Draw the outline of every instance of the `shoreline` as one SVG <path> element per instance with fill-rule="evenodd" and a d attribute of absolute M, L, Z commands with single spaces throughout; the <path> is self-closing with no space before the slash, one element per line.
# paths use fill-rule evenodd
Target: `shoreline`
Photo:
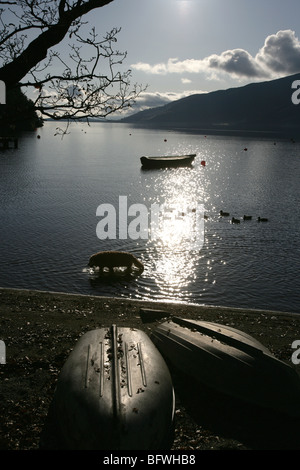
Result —
<path fill-rule="evenodd" d="M 269 314 L 273 315 L 296 316 L 296 317 L 300 316 L 300 310 L 297 312 L 288 311 L 257 308 L 252 307 L 252 308 L 218 305 L 198 304 L 193 302 L 169 301 L 139 299 L 135 299 L 123 297 L 107 296 L 84 294 L 59 291 L 53 291 L 51 290 L 47 291 L 36 289 L 12 288 L 0 287 L 0 293 L 7 291 L 7 292 L 24 293 L 46 295 L 73 297 L 95 299 L 100 299 L 109 301 L 126 302 L 131 302 L 143 304 L 151 304 L 152 306 L 159 305 L 160 307 L 167 306 L 179 306 L 188 308 L 213 309 L 221 309 L 225 311 L 228 310 L 234 312 L 248 312 Z"/>
<path fill-rule="evenodd" d="M 137 328 L 149 333 L 160 323 L 175 315 L 188 318 L 221 323 L 246 332 L 260 341 L 276 357 L 291 364 L 292 342 L 300 339 L 300 314 L 296 313 L 217 306 L 208 306 L 156 301 L 155 302 L 123 298 L 92 296 L 81 294 L 20 289 L 0 288 L 0 304 L 1 322 L 0 339 L 6 343 L 6 363 L 0 366 L 1 384 L 0 417 L 3 429 L 0 444 L 0 450 L 38 450 L 59 372 L 79 337 L 88 330 L 115 324 Z M 176 399 L 175 432 L 172 450 L 229 450 L 281 449 L 300 449 L 297 434 L 291 423 L 281 416 L 276 418 L 268 412 L 212 395 L 201 386 L 196 390 L 174 372 L 174 384 Z M 300 366 L 294 366 L 299 374 Z"/>

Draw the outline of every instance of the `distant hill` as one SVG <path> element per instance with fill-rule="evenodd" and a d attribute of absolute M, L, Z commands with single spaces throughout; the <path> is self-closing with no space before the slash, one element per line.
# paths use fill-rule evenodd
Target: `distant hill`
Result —
<path fill-rule="evenodd" d="M 300 134 L 300 105 L 294 105 L 291 99 L 294 90 L 291 84 L 296 80 L 300 80 L 300 73 L 294 75 L 270 81 L 255 83 L 240 87 L 216 91 L 204 94 L 197 94 L 175 101 L 163 106 L 142 111 L 123 119 L 122 122 L 131 123 L 145 127 L 153 127 L 175 129 L 201 130 L 214 133 L 246 133 L 278 135 L 293 137 Z"/>

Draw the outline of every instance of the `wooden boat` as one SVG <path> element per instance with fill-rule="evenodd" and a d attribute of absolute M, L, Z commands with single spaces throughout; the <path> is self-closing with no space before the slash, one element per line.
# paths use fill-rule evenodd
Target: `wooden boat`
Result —
<path fill-rule="evenodd" d="M 209 322 L 188 320 L 175 317 L 170 321 L 164 322 L 152 333 L 151 338 L 169 364 L 187 374 L 199 383 L 203 383 L 212 389 L 243 401 L 243 402 L 255 404 L 267 409 L 271 409 L 298 418 L 300 414 L 300 379 L 294 368 L 274 357 L 269 350 L 255 339 L 243 332 L 223 325 Z"/>
<path fill-rule="evenodd" d="M 135 329 L 113 326 L 89 331 L 81 337 L 63 367 L 58 380 L 53 402 L 53 414 L 60 442 L 60 447 L 64 449 L 95 450 L 143 450 L 167 448 L 172 431 L 174 412 L 174 394 L 171 376 L 164 360 L 155 346 L 144 332 Z"/>
<path fill-rule="evenodd" d="M 155 168 L 172 167 L 189 166 L 192 164 L 196 154 L 190 154 L 188 155 L 184 155 L 162 156 L 142 156 L 140 160 L 144 168 Z"/>

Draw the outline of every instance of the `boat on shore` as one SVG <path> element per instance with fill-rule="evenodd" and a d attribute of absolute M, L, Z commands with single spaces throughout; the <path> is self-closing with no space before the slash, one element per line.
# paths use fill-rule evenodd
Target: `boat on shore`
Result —
<path fill-rule="evenodd" d="M 168 321 L 164 322 L 150 334 L 152 340 L 168 363 L 180 372 L 186 374 L 197 383 L 201 383 L 220 393 L 258 406 L 285 414 L 290 417 L 300 418 L 300 377 L 292 366 L 275 358 L 268 349 L 254 338 L 239 330 L 215 323 L 190 320 L 175 317 Z"/>
<path fill-rule="evenodd" d="M 196 154 L 189 154 L 187 155 L 156 156 L 142 156 L 140 159 L 143 168 L 156 168 L 173 167 L 190 166 L 193 162 Z"/>
<path fill-rule="evenodd" d="M 171 376 L 164 360 L 148 335 L 140 330 L 113 325 L 109 328 L 101 328 L 87 332 L 80 338 L 60 372 L 53 400 L 52 414 L 59 440 L 59 447 L 66 450 L 151 450 L 167 448 L 172 436 L 175 400 Z"/>

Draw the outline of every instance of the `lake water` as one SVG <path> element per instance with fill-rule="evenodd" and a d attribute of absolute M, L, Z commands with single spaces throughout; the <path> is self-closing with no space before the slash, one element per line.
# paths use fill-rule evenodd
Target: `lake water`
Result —
<path fill-rule="evenodd" d="M 54 136 L 56 124 L 49 122 L 35 133 L 24 133 L 19 141 L 19 149 L 0 150 L 0 192 L 1 202 L 0 255 L 0 286 L 130 298 L 287 311 L 300 313 L 299 239 L 300 227 L 299 192 L 300 158 L 300 143 L 241 137 L 226 137 L 167 131 L 141 129 L 118 123 L 73 124 L 65 137 Z M 96 277 L 87 267 L 89 256 L 96 252 L 111 249 L 130 251 L 144 262 L 145 269 L 141 276 L 129 279 L 122 276 L 113 281 L 107 277 Z M 143 155 L 162 155 L 197 153 L 193 167 L 142 171 L 139 158 Z M 99 222 L 104 219 L 96 213 L 98 207 L 103 207 L 115 208 L 116 220 L 115 239 L 99 237 Z M 148 233 L 141 232 L 144 238 L 136 238 L 139 234 L 138 217 L 134 203 L 148 211 Z M 120 239 L 118 219 L 125 216 L 124 207 L 119 210 L 120 195 L 128 205 L 127 220 L 129 235 Z M 159 217 L 160 231 L 154 237 L 151 208 L 165 204 Z M 207 219 L 194 216 L 202 214 L 198 207 L 204 208 Z M 220 217 L 220 210 L 230 212 L 230 217 Z M 241 219 L 239 224 L 231 224 L 232 216 Z M 268 222 L 257 222 L 257 216 L 268 218 Z M 107 227 L 113 234 L 113 212 L 111 222 Z M 243 221 L 244 214 L 252 216 L 252 220 Z"/>

